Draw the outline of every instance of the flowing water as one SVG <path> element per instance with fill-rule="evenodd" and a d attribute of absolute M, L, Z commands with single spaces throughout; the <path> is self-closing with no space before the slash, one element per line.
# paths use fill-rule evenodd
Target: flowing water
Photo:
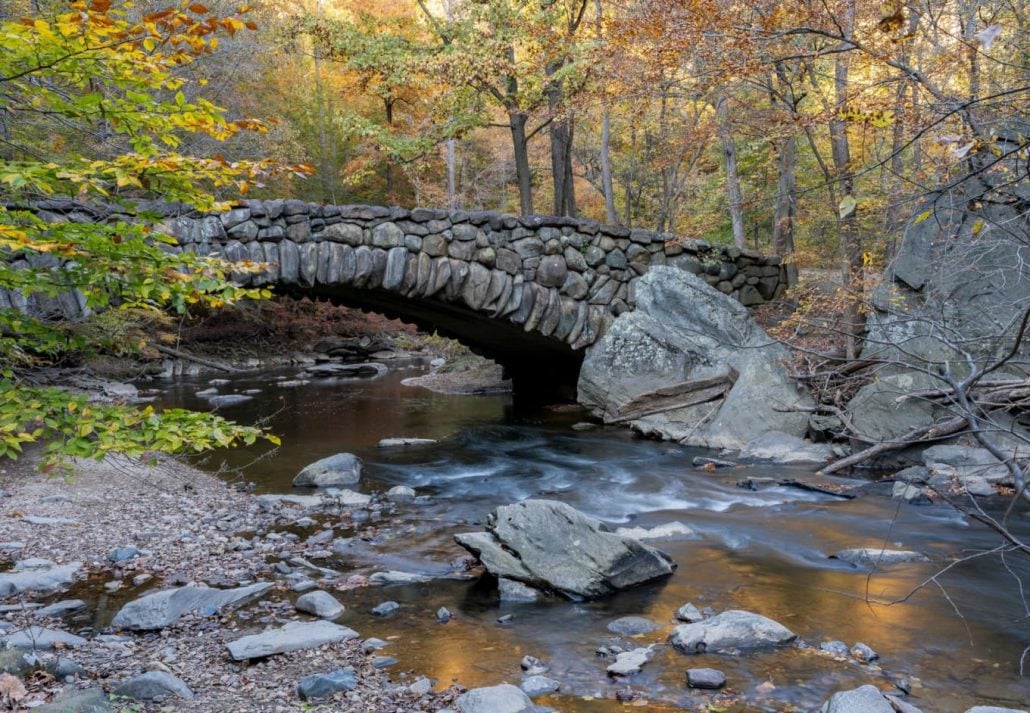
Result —
<path fill-rule="evenodd" d="M 357 590 L 339 595 L 348 611 L 340 621 L 367 635 L 395 641 L 387 652 L 401 660 L 396 670 L 414 669 L 446 685 L 455 680 L 468 687 L 519 681 L 521 656 L 532 653 L 552 666 L 549 675 L 563 683 L 562 693 L 539 700 L 564 711 L 611 711 L 624 705 L 613 700 L 616 690 L 631 688 L 648 710 L 704 710 L 712 695 L 685 688 L 684 671 L 695 666 L 724 670 L 737 702 L 719 699 L 720 710 L 803 710 L 815 708 L 833 692 L 871 682 L 889 690 L 894 680 L 909 679 L 913 702 L 927 712 L 956 713 L 978 703 L 1021 707 L 1030 702 L 1030 677 L 1019 676 L 1020 656 L 1030 643 L 1030 624 L 1018 581 L 1030 582 L 1026 556 L 976 555 L 998 547 L 998 538 L 945 505 L 917 507 L 890 500 L 888 486 L 873 486 L 854 501 L 780 486 L 756 492 L 735 485 L 744 477 L 806 478 L 812 473 L 779 466 L 755 466 L 711 473 L 690 466 L 692 458 L 705 452 L 637 438 L 623 429 L 573 430 L 583 413 L 516 413 L 508 396 L 446 396 L 400 384 L 419 367 L 407 367 L 375 380 L 320 381 L 294 388 L 275 388 L 276 374 L 246 375 L 219 389 L 223 393 L 262 388 L 252 401 L 223 409 L 223 414 L 246 422 L 263 418 L 284 443 L 272 457 L 254 460 L 259 448 L 224 454 L 262 492 L 290 492 L 293 475 L 311 461 L 343 450 L 355 453 L 366 462 L 361 491 L 374 492 L 405 484 L 430 497 L 391 511 L 373 536 L 354 538 L 353 553 L 329 565 L 360 573 L 389 569 L 434 575 L 453 571 L 452 562 L 466 553 L 452 542 L 453 533 L 478 529 L 491 508 L 533 496 L 560 500 L 609 523 L 651 526 L 677 520 L 695 530 L 690 539 L 654 542 L 680 565 L 671 578 L 594 602 L 499 603 L 489 583 L 438 578 L 423 584 Z M 866 643 L 882 656 L 875 668 L 797 648 L 739 656 L 685 656 L 664 645 L 640 675 L 611 682 L 594 650 L 616 638 L 604 628 L 614 618 L 630 614 L 648 616 L 666 628 L 633 640 L 635 646 L 665 642 L 676 609 L 688 601 L 717 610 L 744 608 L 777 619 L 813 646 L 830 639 Z M 919 550 L 932 558 L 933 563 L 897 565 L 870 572 L 827 557 L 838 549 L 869 546 Z M 208 383 L 185 380 L 161 387 L 160 403 L 200 408 L 207 404 L 193 394 Z M 377 449 L 381 437 L 439 438 L 434 445 Z M 371 607 L 389 598 L 403 604 L 398 613 L 386 620 L 370 616 Z M 1030 519 L 1022 515 L 1013 527 L 1030 540 Z M 456 619 L 439 625 L 434 614 L 445 605 Z M 958 557 L 970 559 L 927 581 Z M 496 623 L 504 614 L 515 615 L 509 624 Z M 844 486 L 867 481 L 833 479 Z"/>

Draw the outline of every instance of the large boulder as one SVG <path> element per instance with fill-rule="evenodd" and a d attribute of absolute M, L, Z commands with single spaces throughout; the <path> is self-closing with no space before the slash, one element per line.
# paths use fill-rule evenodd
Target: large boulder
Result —
<path fill-rule="evenodd" d="M 712 653 L 731 653 L 742 650 L 769 648 L 788 644 L 797 638 L 796 634 L 772 619 L 750 612 L 739 610 L 728 610 L 712 618 L 693 623 L 677 626 L 669 636 L 669 640 L 677 650 L 689 654 Z"/>
<path fill-rule="evenodd" d="M 596 598 L 671 574 L 676 566 L 666 554 L 634 539 L 611 533 L 604 524 L 559 501 L 528 500 L 516 504 L 498 507 L 487 519 L 487 532 L 457 534 L 455 540 L 478 557 L 490 573 L 500 578 L 520 582 L 576 600 Z"/>
<path fill-rule="evenodd" d="M 744 305 L 708 285 L 696 275 L 670 267 L 654 266 L 636 284 L 636 308 L 619 316 L 602 338 L 588 350 L 578 381 L 578 401 L 607 423 L 628 423 L 641 432 L 697 446 L 739 449 L 756 436 L 773 429 L 797 436 L 805 435 L 809 415 L 798 409 L 813 405 L 790 379 L 784 364 L 790 355 L 757 325 Z"/>
<path fill-rule="evenodd" d="M 234 589 L 221 589 L 191 586 L 151 593 L 124 605 L 111 622 L 115 628 L 138 630 L 157 630 L 172 625 L 187 613 L 198 612 L 204 615 L 211 615 L 223 608 L 236 608 L 257 599 L 272 587 L 272 583 L 261 583 Z"/>
<path fill-rule="evenodd" d="M 947 191 L 928 194 L 907 226 L 897 255 L 887 270 L 883 284 L 874 292 L 862 357 L 881 361 L 873 381 L 860 389 L 847 407 L 856 430 L 867 441 L 890 441 L 910 431 L 955 417 L 951 405 L 922 398 L 905 398 L 910 393 L 947 386 L 936 374 L 946 362 L 959 379 L 968 372 L 967 358 L 979 369 L 991 364 L 1014 348 L 1022 314 L 1030 307 L 1030 196 L 1025 181 L 1012 181 L 1010 169 L 1022 174 L 1024 167 L 1001 161 Z M 1024 337 L 1013 358 L 990 374 L 990 379 L 1023 378 L 1030 374 L 1030 341 Z M 979 159 L 994 161 L 985 149 Z M 1007 150 L 1003 136 L 998 147 Z M 1025 135 L 1026 126 L 1016 132 Z"/>
<path fill-rule="evenodd" d="M 349 453 L 338 453 L 310 464 L 300 471 L 293 481 L 294 487 L 331 487 L 356 484 L 360 481 L 363 463 L 359 457 Z"/>

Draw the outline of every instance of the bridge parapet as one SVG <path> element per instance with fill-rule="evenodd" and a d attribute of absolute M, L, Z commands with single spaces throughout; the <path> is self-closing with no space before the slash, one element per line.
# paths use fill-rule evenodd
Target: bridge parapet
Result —
<path fill-rule="evenodd" d="M 140 201 L 134 209 L 61 200 L 40 202 L 32 207 L 49 220 L 100 221 L 130 219 L 142 210 L 163 215 L 165 230 L 176 237 L 179 245 L 170 249 L 207 254 L 217 252 L 231 260 L 270 263 L 269 271 L 240 278 L 253 284 L 274 284 L 296 294 L 337 297 L 344 293 L 371 308 L 382 308 L 460 333 L 466 327 L 459 322 L 476 316 L 479 328 L 488 328 L 484 317 L 548 341 L 557 340 L 577 352 L 599 340 L 615 316 L 634 308 L 636 281 L 653 265 L 671 265 L 702 276 L 709 284 L 752 308 L 776 297 L 784 290 L 785 280 L 780 258 L 663 233 L 601 224 L 597 221 L 547 216 L 520 217 L 508 214 L 354 205 L 323 205 L 294 200 L 247 200 L 220 214 L 197 213 L 187 206 Z M 513 335 L 489 334 L 492 340 L 515 339 Z"/>
<path fill-rule="evenodd" d="M 613 317 L 633 308 L 636 280 L 652 265 L 667 264 L 701 275 L 710 285 L 752 307 L 779 296 L 784 283 L 780 258 L 661 233 L 603 225 L 595 221 L 543 216 L 521 217 L 496 213 L 392 208 L 358 205 L 321 205 L 292 200 L 251 200 L 219 215 L 186 214 L 169 220 L 168 228 L 185 249 L 201 252 L 217 250 L 230 259 L 269 262 L 274 268 L 252 278 L 254 284 L 276 283 L 311 287 L 339 285 L 396 292 L 410 299 L 434 299 L 457 304 L 562 341 L 578 351 L 601 337 Z"/>

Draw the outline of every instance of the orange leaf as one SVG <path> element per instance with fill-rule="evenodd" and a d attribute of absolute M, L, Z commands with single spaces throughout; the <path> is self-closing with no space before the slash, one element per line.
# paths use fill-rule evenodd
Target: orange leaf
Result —
<path fill-rule="evenodd" d="M 188 9 L 195 14 L 205 14 L 209 12 L 209 9 L 204 5 L 200 3 L 193 3 L 188 6 Z"/>
<path fill-rule="evenodd" d="M 102 13 L 106 13 L 110 8 L 112 3 L 111 0 L 92 0 L 90 5 L 90 9 L 95 12 Z"/>

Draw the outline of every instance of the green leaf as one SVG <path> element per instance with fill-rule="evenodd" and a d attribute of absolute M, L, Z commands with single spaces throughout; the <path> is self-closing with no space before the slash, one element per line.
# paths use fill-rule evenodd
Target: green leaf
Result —
<path fill-rule="evenodd" d="M 858 204 L 856 199 L 852 195 L 848 194 L 841 201 L 838 208 L 839 210 L 839 216 L 842 220 L 854 212 Z"/>

